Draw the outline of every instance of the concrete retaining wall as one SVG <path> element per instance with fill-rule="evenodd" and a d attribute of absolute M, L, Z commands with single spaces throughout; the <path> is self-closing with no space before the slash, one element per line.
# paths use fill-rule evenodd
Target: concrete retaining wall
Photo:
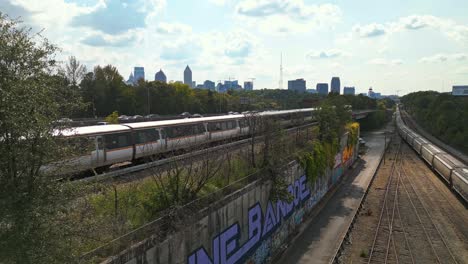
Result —
<path fill-rule="evenodd" d="M 271 182 L 257 181 L 226 197 L 222 201 L 205 209 L 204 215 L 194 219 L 192 223 L 182 230 L 169 236 L 162 242 L 157 242 L 157 239 L 149 239 L 104 262 L 113 264 L 166 263 L 187 263 L 191 264 L 220 263 L 265 263 L 285 245 L 290 237 L 296 233 L 299 227 L 328 191 L 338 183 L 344 173 L 357 157 L 357 148 L 353 149 L 346 148 L 346 135 L 341 140 L 342 150 L 336 157 L 335 168 L 319 178 L 313 183 L 308 183 L 302 168 L 295 162 L 291 163 L 284 175 L 289 183 L 288 190 L 294 197 L 293 202 L 270 200 Z"/>

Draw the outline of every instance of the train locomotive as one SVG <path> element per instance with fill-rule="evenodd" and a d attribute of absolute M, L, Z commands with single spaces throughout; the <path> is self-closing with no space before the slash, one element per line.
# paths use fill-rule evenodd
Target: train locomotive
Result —
<path fill-rule="evenodd" d="M 405 125 L 400 112 L 399 107 L 397 107 L 396 116 L 396 123 L 398 131 L 401 136 L 431 167 L 435 171 L 445 180 L 452 190 L 459 194 L 462 199 L 466 202 L 468 201 L 468 166 L 455 158 L 451 155 L 435 145 Z"/>

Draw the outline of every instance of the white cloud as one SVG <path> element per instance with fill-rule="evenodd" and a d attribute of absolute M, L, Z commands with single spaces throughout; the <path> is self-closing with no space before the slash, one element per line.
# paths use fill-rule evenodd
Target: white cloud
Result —
<path fill-rule="evenodd" d="M 187 61 L 192 60 L 198 57 L 200 52 L 202 48 L 195 39 L 191 38 L 181 39 L 177 41 L 169 41 L 162 44 L 161 53 L 160 57 L 165 60 L 180 61 Z"/>
<path fill-rule="evenodd" d="M 347 56 L 349 55 L 345 52 L 341 50 L 335 49 L 329 49 L 331 50 L 317 51 L 310 51 L 306 54 L 306 58 L 313 59 L 330 59 L 340 57 Z"/>
<path fill-rule="evenodd" d="M 191 33 L 192 29 L 189 25 L 178 23 L 171 23 L 161 22 L 161 23 L 157 25 L 156 30 L 157 33 L 165 35 L 178 34 L 186 34 Z"/>
<path fill-rule="evenodd" d="M 468 59 L 468 54 L 464 53 L 460 53 L 448 54 L 441 53 L 421 58 L 419 61 L 423 63 L 439 63 L 449 61 L 463 61 Z"/>
<path fill-rule="evenodd" d="M 305 4 L 303 0 L 242 0 L 235 7 L 236 13 L 242 24 L 246 24 L 248 28 L 256 27 L 262 32 L 273 34 L 287 34 L 301 32 L 307 32 L 314 29 L 321 28 L 331 28 L 341 20 L 341 10 L 337 5 L 329 4 L 313 5 L 309 4 Z"/>
<path fill-rule="evenodd" d="M 352 31 L 360 37 L 364 38 L 369 37 L 375 37 L 386 34 L 388 32 L 387 31 L 386 27 L 382 24 L 373 23 L 371 24 L 366 25 L 360 26 L 362 25 L 357 25 L 353 27 Z"/>
<path fill-rule="evenodd" d="M 391 60 L 383 58 L 375 58 L 377 59 L 373 59 L 369 61 L 368 60 L 368 64 L 372 65 L 389 66 L 397 66 L 402 64 L 403 62 L 403 61 L 399 59 L 395 59 Z"/>
<path fill-rule="evenodd" d="M 456 74 L 463 75 L 464 75 L 468 76 L 468 67 L 464 67 L 460 68 L 456 70 Z"/>
<path fill-rule="evenodd" d="M 410 15 L 412 16 L 402 17 L 395 21 L 382 24 L 377 23 L 373 23 L 365 25 L 355 25 L 352 30 L 353 33 L 362 38 L 374 37 L 406 31 L 413 31 L 427 29 L 438 31 L 457 41 L 468 41 L 468 25 L 461 25 L 450 19 L 437 17 L 430 15 Z"/>

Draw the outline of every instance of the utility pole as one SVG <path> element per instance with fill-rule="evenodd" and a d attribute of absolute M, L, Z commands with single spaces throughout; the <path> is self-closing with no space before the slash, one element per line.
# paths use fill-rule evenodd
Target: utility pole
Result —
<path fill-rule="evenodd" d="M 282 57 L 282 53 L 281 51 L 280 58 L 280 74 L 279 85 L 279 89 L 283 89 L 283 72 Z"/>
<path fill-rule="evenodd" d="M 218 103 L 219 114 L 220 112 L 221 114 L 221 94 L 219 90 L 218 85 L 216 87 L 218 91 L 218 100 L 219 98 Z M 218 84 L 221 84 L 222 86 L 222 80 L 218 80 Z"/>
<path fill-rule="evenodd" d="M 147 99 L 148 111 L 148 115 L 151 114 L 150 111 L 150 98 L 149 87 L 147 84 Z"/>

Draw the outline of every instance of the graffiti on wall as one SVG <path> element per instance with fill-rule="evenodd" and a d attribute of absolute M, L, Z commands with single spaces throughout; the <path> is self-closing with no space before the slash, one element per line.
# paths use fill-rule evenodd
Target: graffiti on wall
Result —
<path fill-rule="evenodd" d="M 201 247 L 192 252 L 187 258 L 188 264 L 232 264 L 237 263 L 260 264 L 265 263 L 273 252 L 275 252 L 282 246 L 289 236 L 304 220 L 305 216 L 317 205 L 329 190 L 329 188 L 339 180 L 344 172 L 343 166 L 346 161 L 352 162 L 352 149 L 345 148 L 342 154 L 340 153 L 335 157 L 335 161 L 341 163 L 326 176 L 318 177 L 315 182 L 311 183 L 312 188 L 309 189 L 305 174 L 288 186 L 288 192 L 292 194 L 294 198 L 290 203 L 280 200 L 275 202 L 269 201 L 263 211 L 259 201 L 249 208 L 247 216 L 248 220 L 247 233 L 247 240 L 242 244 L 240 244 L 242 231 L 238 221 L 220 233 L 212 239 L 212 250 L 211 254 L 207 252 L 205 248 Z M 351 151 L 351 156 L 348 156 L 348 151 Z"/>
<path fill-rule="evenodd" d="M 302 203 L 310 197 L 310 191 L 306 182 L 306 176 L 304 175 L 288 186 L 288 191 L 293 195 L 294 199 L 289 203 L 285 201 L 279 200 L 275 203 L 269 201 L 266 207 L 265 214 L 263 214 L 261 206 L 258 202 L 248 209 L 248 237 L 245 243 L 240 244 L 241 226 L 237 223 L 232 225 L 212 239 L 212 252 L 210 257 L 207 251 L 203 247 L 199 248 L 187 257 L 188 264 L 226 264 L 241 263 L 248 256 L 252 255 L 257 248 L 261 247 L 265 250 L 255 251 L 256 256 L 266 258 L 270 251 L 269 249 L 271 242 L 271 235 L 281 224 L 286 219 L 293 214 L 296 208 L 299 208 Z"/>
<path fill-rule="evenodd" d="M 351 146 L 347 146 L 349 147 L 345 147 L 343 151 L 342 160 L 343 158 L 342 163 L 344 164 L 350 160 L 351 159 L 354 152 L 354 148 Z"/>

